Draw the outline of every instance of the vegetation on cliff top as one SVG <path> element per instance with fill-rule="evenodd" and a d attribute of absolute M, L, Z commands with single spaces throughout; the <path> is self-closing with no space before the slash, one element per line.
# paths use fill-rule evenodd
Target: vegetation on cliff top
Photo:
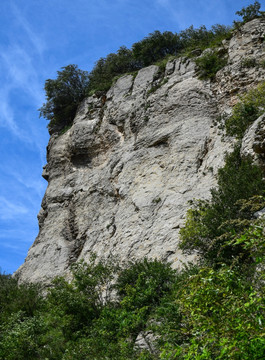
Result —
<path fill-rule="evenodd" d="M 67 126 L 72 123 L 78 106 L 85 96 L 95 93 L 100 95 L 106 92 L 112 84 L 114 79 L 126 73 L 134 72 L 144 67 L 158 62 L 169 56 L 193 56 L 207 48 L 214 48 L 221 45 L 222 40 L 230 37 L 233 29 L 222 25 L 214 25 L 209 31 L 204 25 L 197 29 L 192 26 L 178 33 L 154 31 L 142 40 L 133 44 L 131 50 L 123 46 L 115 53 L 111 53 L 104 58 L 99 59 L 90 73 L 81 70 L 75 65 L 69 65 L 57 72 L 58 76 L 56 80 L 49 79 L 45 81 L 46 101 L 40 109 L 40 115 L 49 120 L 48 128 L 50 133 L 59 132 Z M 199 75 L 203 79 L 207 78 L 214 79 L 216 72 L 225 65 L 225 59 L 214 51 L 206 55 L 196 61 L 198 67 L 200 71 Z M 243 18 L 243 21 L 234 23 L 236 27 L 245 22 L 264 15 L 260 10 L 260 3 L 256 1 L 255 3 L 236 13 Z"/>

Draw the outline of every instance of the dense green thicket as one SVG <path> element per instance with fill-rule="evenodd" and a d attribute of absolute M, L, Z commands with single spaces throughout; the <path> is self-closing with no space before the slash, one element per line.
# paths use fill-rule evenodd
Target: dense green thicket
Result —
<path fill-rule="evenodd" d="M 264 250 L 264 220 L 244 232 L 234 243 L 247 248 L 249 255 L 253 260 L 251 271 L 223 264 L 220 268 L 214 269 L 206 265 L 199 267 L 190 265 L 181 271 L 172 270 L 169 264 L 155 260 L 144 260 L 129 264 L 122 268 L 112 260 L 96 262 L 94 257 L 89 264 L 77 264 L 73 270 L 73 281 L 69 283 L 62 278 L 56 279 L 44 299 L 40 297 L 29 314 L 23 310 L 25 296 L 20 302 L 20 306 L 16 304 L 17 299 L 7 292 L 2 296 L 2 300 L 14 304 L 12 312 L 5 312 L 0 321 L 0 360 L 61 360 L 82 360 L 86 359 L 101 360 L 112 360 L 139 359 L 143 360 L 204 359 L 240 359 L 256 360 L 261 359 L 265 351 L 264 329 L 265 323 L 265 309 L 264 272 L 256 271 L 265 265 Z M 136 346 L 139 336 L 147 341 L 144 349 Z M 21 287 L 16 284 L 16 293 L 21 292 Z M 22 291 L 28 291 L 28 297 L 31 293 L 29 286 Z M 13 282 L 11 278 L 4 279 Z"/>

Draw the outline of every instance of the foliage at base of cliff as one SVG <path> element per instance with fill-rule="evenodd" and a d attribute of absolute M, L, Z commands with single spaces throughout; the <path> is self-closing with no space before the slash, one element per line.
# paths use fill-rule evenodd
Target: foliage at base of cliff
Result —
<path fill-rule="evenodd" d="M 258 360 L 264 358 L 265 350 L 265 291 L 264 287 L 265 247 L 264 220 L 261 219 L 249 227 L 230 243 L 230 246 L 240 246 L 246 250 L 249 257 L 248 265 L 239 262 L 229 265 L 222 263 L 216 269 L 204 263 L 197 265 L 188 264 L 182 271 L 173 270 L 167 262 L 145 259 L 122 266 L 113 259 L 106 261 L 92 257 L 89 264 L 81 263 L 75 265 L 73 269 L 73 280 L 69 282 L 62 278 L 55 280 L 44 298 L 34 285 L 18 285 L 15 279 L 1 275 L 0 280 L 1 292 L 0 315 L 0 360 L 7 360 L 51 360 L 83 360 L 87 359 L 100 360 L 118 360 L 133 359 L 137 360 L 212 359 Z"/>

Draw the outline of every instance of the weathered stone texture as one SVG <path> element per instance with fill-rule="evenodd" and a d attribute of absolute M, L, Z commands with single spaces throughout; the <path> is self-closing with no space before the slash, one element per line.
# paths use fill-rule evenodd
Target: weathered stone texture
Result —
<path fill-rule="evenodd" d="M 229 109 L 237 92 L 264 79 L 264 68 L 243 69 L 239 62 L 247 56 L 255 56 L 258 61 L 264 58 L 264 44 L 260 41 L 264 32 L 264 21 L 253 20 L 223 46 L 228 50 L 228 65 L 218 73 L 216 83 L 198 80 L 194 62 L 184 58 L 168 61 L 164 75 L 156 65 L 141 69 L 135 78 L 131 75 L 122 76 L 109 91 L 105 99 L 89 96 L 80 106 L 72 127 L 62 135 L 52 135 L 47 150 L 47 163 L 43 175 L 49 182 L 38 217 L 40 228 L 39 235 L 30 249 L 25 262 L 18 271 L 21 280 L 46 281 L 67 271 L 72 263 L 83 258 L 87 260 L 92 252 L 105 257 L 115 253 L 122 259 L 133 259 L 145 256 L 153 258 L 167 258 L 177 266 L 188 259 L 178 249 L 179 230 L 183 225 L 186 212 L 189 206 L 188 201 L 194 198 L 208 198 L 211 190 L 216 184 L 216 172 L 223 164 L 225 152 L 231 150 L 234 140 L 223 135 L 215 124 L 220 112 Z"/>

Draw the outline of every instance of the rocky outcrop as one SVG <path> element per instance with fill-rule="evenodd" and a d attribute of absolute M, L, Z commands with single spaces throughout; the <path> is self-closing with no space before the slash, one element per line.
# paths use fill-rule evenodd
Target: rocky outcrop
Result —
<path fill-rule="evenodd" d="M 228 62 L 226 67 L 217 73 L 215 91 L 219 107 L 228 111 L 238 100 L 238 95 L 244 92 L 265 78 L 265 67 L 264 63 L 265 59 L 265 44 L 264 40 L 265 18 L 261 19 L 255 19 L 247 23 L 237 31 L 235 31 L 231 40 L 227 40 L 223 41 L 223 46 L 219 51 L 227 51 L 228 58 Z"/>
<path fill-rule="evenodd" d="M 49 181 L 38 217 L 40 229 L 38 237 L 30 249 L 25 262 L 17 272 L 21 280 L 47 281 L 68 271 L 71 264 L 81 259 L 88 259 L 93 251 L 104 258 L 112 255 L 131 260 L 145 256 L 171 260 L 176 267 L 188 259 L 178 249 L 179 230 L 183 225 L 190 199 L 209 197 L 211 188 L 215 186 L 217 170 L 223 165 L 224 154 L 232 148 L 234 140 L 225 136 L 215 123 L 222 112 L 229 110 L 235 101 L 236 94 L 264 79 L 265 69 L 261 65 L 246 69 L 241 62 L 251 55 L 259 65 L 264 57 L 264 20 L 254 20 L 247 24 L 228 41 L 222 43 L 228 57 L 228 65 L 218 73 L 216 83 L 198 80 L 194 63 L 191 59 L 181 58 L 169 61 L 164 71 L 154 65 L 140 70 L 136 76 L 126 75 L 118 79 L 105 98 L 89 97 L 80 105 L 72 127 L 64 134 L 51 136 L 47 150 L 47 163 L 42 176 Z"/>

